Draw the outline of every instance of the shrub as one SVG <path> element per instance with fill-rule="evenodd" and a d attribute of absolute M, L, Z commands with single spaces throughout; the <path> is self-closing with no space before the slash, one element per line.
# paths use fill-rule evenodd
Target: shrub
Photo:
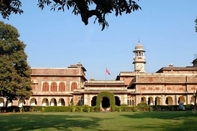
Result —
<path fill-rule="evenodd" d="M 120 106 L 128 107 L 128 105 L 126 104 L 121 104 Z"/>
<path fill-rule="evenodd" d="M 150 105 L 149 110 L 149 112 L 152 112 L 154 110 Z"/>
<path fill-rule="evenodd" d="M 119 107 L 123 110 L 122 111 L 128 112 L 133 111 L 132 107 L 128 106 L 121 106 Z"/>
<path fill-rule="evenodd" d="M 136 106 L 134 106 L 133 109 L 134 112 L 138 112 L 138 107 Z"/>
<path fill-rule="evenodd" d="M 138 106 L 137 106 L 139 111 L 149 111 L 149 106 L 145 103 L 139 103 Z"/>
<path fill-rule="evenodd" d="M 86 105 L 84 105 L 83 108 L 83 112 L 90 112 L 90 107 Z"/>
<path fill-rule="evenodd" d="M 94 112 L 100 112 L 100 106 L 95 106 L 93 107 L 92 107 Z"/>
<path fill-rule="evenodd" d="M 121 107 L 119 106 L 115 106 L 115 111 L 120 112 L 121 112 Z"/>
<path fill-rule="evenodd" d="M 194 105 L 190 104 L 189 105 L 185 105 L 185 109 L 188 110 L 193 110 L 194 109 Z"/>
<path fill-rule="evenodd" d="M 76 108 L 75 106 L 70 106 L 70 110 L 71 112 L 75 112 Z"/>
<path fill-rule="evenodd" d="M 11 107 L 7 107 L 6 111 L 9 112 L 20 112 L 20 108 L 17 106 L 9 106 Z"/>
<path fill-rule="evenodd" d="M 69 106 L 52 106 L 50 107 L 42 107 L 42 112 L 70 112 L 71 111 L 71 107 Z"/>
<path fill-rule="evenodd" d="M 143 102 L 142 102 L 137 105 L 139 106 L 147 106 L 147 104 Z"/>
<path fill-rule="evenodd" d="M 78 112 L 83 112 L 83 106 L 76 106 L 76 107 L 75 111 Z"/>
<path fill-rule="evenodd" d="M 23 112 L 23 108 L 21 106 L 19 109 L 20 112 Z"/>
<path fill-rule="evenodd" d="M 0 107 L 0 112 L 6 112 L 6 109 L 8 108 L 4 107 Z"/>

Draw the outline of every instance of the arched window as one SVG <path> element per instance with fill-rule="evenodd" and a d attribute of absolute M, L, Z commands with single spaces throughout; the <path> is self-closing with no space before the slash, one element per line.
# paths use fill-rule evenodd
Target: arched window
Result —
<path fill-rule="evenodd" d="M 65 83 L 61 82 L 59 85 L 59 90 L 60 92 L 64 92 L 65 90 Z"/>
<path fill-rule="evenodd" d="M 44 82 L 43 85 L 43 90 L 41 91 L 49 91 L 49 86 L 48 82 Z"/>
<path fill-rule="evenodd" d="M 36 106 L 37 104 L 37 100 L 34 98 L 33 97 L 30 101 L 30 105 L 32 106 Z"/>
<path fill-rule="evenodd" d="M 57 83 L 56 82 L 52 82 L 51 85 L 51 91 L 57 91 Z"/>
<path fill-rule="evenodd" d="M 74 89 L 77 89 L 77 83 L 75 82 L 74 81 L 71 85 L 71 91 L 74 91 Z"/>
<path fill-rule="evenodd" d="M 42 106 L 48 106 L 49 104 L 49 102 L 47 98 L 44 98 L 42 102 Z"/>

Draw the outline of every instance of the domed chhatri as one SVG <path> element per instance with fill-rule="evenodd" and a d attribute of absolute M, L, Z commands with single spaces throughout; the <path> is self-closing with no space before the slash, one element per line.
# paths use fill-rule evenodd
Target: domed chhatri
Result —
<path fill-rule="evenodd" d="M 146 62 L 144 52 L 145 54 L 145 51 L 142 44 L 139 42 L 138 43 L 135 47 L 135 50 L 133 51 L 135 55 L 134 56 L 134 62 L 133 60 L 134 67 L 134 71 L 137 72 L 146 72 L 145 69 L 145 64 Z"/>
<path fill-rule="evenodd" d="M 138 43 L 135 47 L 135 50 L 144 50 L 143 46 L 139 41 Z"/>

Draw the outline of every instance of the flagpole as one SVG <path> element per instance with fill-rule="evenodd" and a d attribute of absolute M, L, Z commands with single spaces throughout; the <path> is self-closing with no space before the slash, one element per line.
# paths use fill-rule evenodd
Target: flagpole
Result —
<path fill-rule="evenodd" d="M 110 75 L 110 73 L 108 69 L 106 67 L 105 73 L 105 84 L 107 81 L 107 76 L 106 75 Z M 106 83 L 105 86 L 106 88 Z"/>

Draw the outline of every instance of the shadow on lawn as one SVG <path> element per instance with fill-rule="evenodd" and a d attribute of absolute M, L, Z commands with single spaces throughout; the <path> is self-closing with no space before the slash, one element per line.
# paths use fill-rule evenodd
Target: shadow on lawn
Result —
<path fill-rule="evenodd" d="M 62 130 L 71 131 L 71 128 L 83 129 L 83 130 L 88 129 L 94 129 L 98 126 L 100 125 L 96 124 L 100 121 L 100 118 L 90 117 L 92 116 L 77 115 L 71 116 L 73 115 L 59 115 L 51 114 L 53 115 L 47 114 L 21 114 L 17 115 L 6 115 L 0 116 L 1 118 L 0 123 L 1 131 L 9 131 L 14 130 L 19 131 L 36 130 L 49 130 L 47 129 L 54 130 Z"/>
<path fill-rule="evenodd" d="M 175 112 L 171 111 L 173 112 L 142 112 L 131 114 L 123 114 L 122 116 L 133 119 L 144 119 L 144 123 L 147 123 L 145 119 L 146 118 L 152 118 L 149 120 L 149 124 L 143 124 L 143 120 L 141 121 L 142 125 L 143 126 L 137 127 L 139 130 L 142 129 L 147 129 L 158 130 L 158 127 L 160 131 L 196 131 L 197 129 L 197 113 L 187 112 L 189 111 L 183 111 Z M 157 123 L 151 123 L 151 119 L 160 119 L 165 121 L 163 123 L 159 123 L 159 125 L 162 127 L 156 126 Z M 169 122 L 166 122 L 167 121 Z"/>

